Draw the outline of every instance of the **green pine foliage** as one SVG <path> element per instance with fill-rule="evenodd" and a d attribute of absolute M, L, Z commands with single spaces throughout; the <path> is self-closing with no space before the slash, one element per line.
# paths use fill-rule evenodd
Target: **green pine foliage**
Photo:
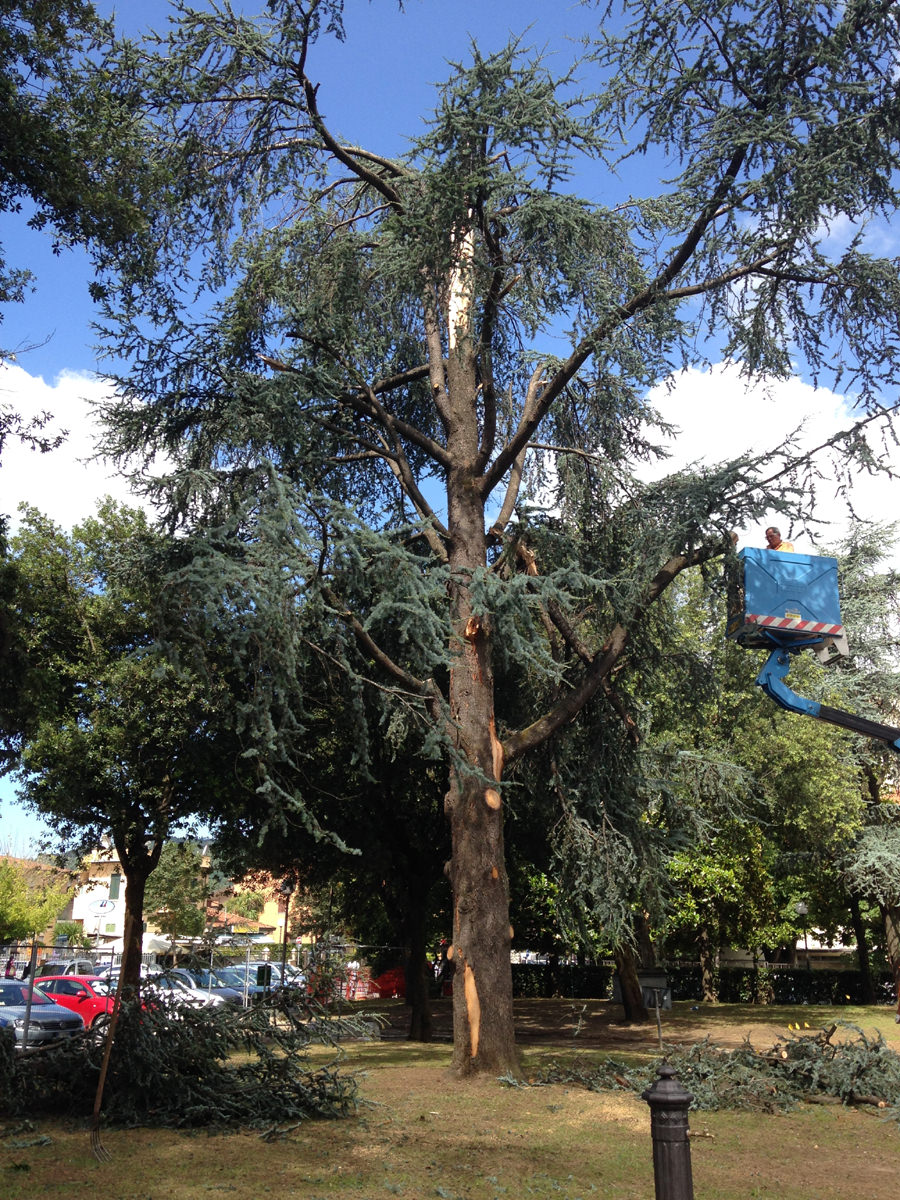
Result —
<path fill-rule="evenodd" d="M 161 1126 L 183 1128 L 255 1128 L 268 1137 L 279 1136 L 307 1119 L 351 1116 L 357 1109 L 357 1084 L 353 1075 L 340 1071 L 337 1043 L 342 1038 L 371 1036 L 371 1027 L 351 1017 L 338 1017 L 310 998 L 294 997 L 291 1001 L 235 1009 L 228 1005 L 217 1009 L 178 1008 L 156 999 L 143 1004 L 122 1004 L 104 1092 L 103 1121 L 118 1126 Z M 105 1046 L 87 1035 L 33 1054 L 16 1054 L 11 1045 L 0 1044 L 0 1109 L 4 1116 L 66 1115 L 85 1119 L 92 1112 Z M 335 1047 L 334 1060 L 314 1067 L 309 1061 L 309 1047 L 323 1043 Z"/>
<path fill-rule="evenodd" d="M 311 721 L 327 684 L 361 772 L 370 769 L 372 728 L 414 738 L 423 763 L 440 763 L 446 776 L 457 960 L 485 981 L 479 1029 L 506 1047 L 483 1064 L 496 1071 L 512 1061 L 504 813 L 540 805 L 571 895 L 591 895 L 612 938 L 625 937 L 637 903 L 663 910 L 666 859 L 743 798 L 731 757 L 656 747 L 656 764 L 636 752 L 661 689 L 652 680 L 667 646 L 662 601 L 677 576 L 731 553 L 730 532 L 773 510 L 813 523 L 818 479 L 877 465 L 899 344 L 900 279 L 866 232 L 896 210 L 900 128 L 894 65 L 900 37 L 896 8 L 879 2 L 703 5 L 635 0 L 597 8 L 598 28 L 576 66 L 554 69 L 517 40 L 495 51 L 475 47 L 438 91 L 432 118 L 403 155 L 389 156 L 332 128 L 315 69 L 320 38 L 343 33 L 340 0 L 272 0 L 263 19 L 176 6 L 177 20 L 157 45 L 119 47 L 122 91 L 139 86 L 157 190 L 147 206 L 144 254 L 101 261 L 106 346 L 127 363 L 108 411 L 107 451 L 141 467 L 155 451 L 167 454 L 172 470 L 143 482 L 184 535 L 165 586 L 181 600 L 166 633 L 190 668 L 230 689 L 224 710 L 255 774 L 258 826 L 284 833 L 296 824 L 318 834 L 327 823 L 305 784 Z M 637 470 L 654 457 L 659 421 L 646 394 L 675 367 L 727 357 L 739 361 L 748 377 L 785 376 L 795 363 L 815 379 L 852 392 L 852 432 L 834 430 L 830 454 L 811 462 L 778 430 L 771 451 L 646 482 Z M 456 1067 L 482 1069 L 472 1029 L 458 1040 Z M 457 1034 L 470 1017 L 457 996 Z M 629 168 L 642 156 L 641 185 Z"/>
<path fill-rule="evenodd" d="M 886 1044 L 880 1033 L 868 1035 L 858 1027 L 842 1022 L 822 1029 L 789 1031 L 785 1037 L 762 1051 L 749 1043 L 730 1051 L 707 1039 L 687 1047 L 667 1047 L 666 1062 L 675 1070 L 678 1080 L 692 1096 L 691 1109 L 701 1111 L 736 1109 L 772 1113 L 790 1111 L 802 1103 L 838 1103 L 880 1107 L 891 1120 L 900 1120 L 900 1056 Z M 639 1068 L 609 1059 L 600 1065 L 551 1063 L 538 1074 L 535 1083 L 580 1085 L 594 1091 L 629 1089 L 641 1093 L 655 1081 L 655 1065 Z"/>
<path fill-rule="evenodd" d="M 117 254 L 144 225 L 141 209 L 143 138 L 134 121 L 134 96 L 109 86 L 112 30 L 88 0 L 15 0 L 2 6 L 0 20 L 0 213 L 26 213 L 29 226 L 48 232 L 57 251 L 74 244 L 100 245 Z M 47 433 L 45 416 L 27 421 L 6 401 L 0 401 L 0 457 L 7 437 L 15 437 L 43 452 L 53 448 L 62 440 Z M 26 301 L 35 279 L 27 264 L 10 261 L 0 245 L 0 321 L 6 304 Z M 15 671 L 17 662 L 0 658 L 5 670 Z M 100 285 L 92 281 L 89 291 L 97 295 Z M 0 349 L 0 356 L 6 356 L 13 348 Z M 5 648 L 0 638 L 0 656 Z"/>

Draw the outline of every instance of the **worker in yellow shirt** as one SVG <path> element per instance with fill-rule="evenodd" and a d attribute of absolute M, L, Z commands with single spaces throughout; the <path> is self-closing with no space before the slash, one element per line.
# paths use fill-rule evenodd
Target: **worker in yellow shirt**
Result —
<path fill-rule="evenodd" d="M 765 532 L 766 541 L 769 549 L 782 552 L 789 552 L 794 553 L 795 549 L 793 543 L 783 540 L 779 529 L 775 527 L 768 527 Z"/>

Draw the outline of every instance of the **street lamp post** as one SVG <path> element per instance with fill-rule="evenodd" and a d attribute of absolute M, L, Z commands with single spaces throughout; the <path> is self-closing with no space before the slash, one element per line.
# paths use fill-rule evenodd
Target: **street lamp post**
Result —
<path fill-rule="evenodd" d="M 291 896 L 294 890 L 294 882 L 286 877 L 279 886 L 279 891 L 284 897 L 285 909 L 282 948 L 281 975 L 281 984 L 284 988 L 286 981 L 286 967 L 289 912 Z"/>
<path fill-rule="evenodd" d="M 809 911 L 808 906 L 804 901 L 799 901 L 795 906 L 795 910 L 797 914 L 803 921 L 803 931 L 806 966 L 807 969 L 811 969 L 808 945 L 808 927 L 806 919 Z"/>

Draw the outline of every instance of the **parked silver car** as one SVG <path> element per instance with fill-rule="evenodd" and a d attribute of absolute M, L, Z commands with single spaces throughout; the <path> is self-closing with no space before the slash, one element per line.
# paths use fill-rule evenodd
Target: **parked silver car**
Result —
<path fill-rule="evenodd" d="M 91 959 L 83 958 L 77 958 L 68 960 L 52 959 L 39 964 L 36 970 L 36 977 L 49 976 L 72 975 L 94 975 L 96 971 L 96 965 Z"/>
<path fill-rule="evenodd" d="M 55 1003 L 36 986 L 32 989 L 30 1018 L 27 1029 L 27 1046 L 37 1046 L 66 1039 L 83 1032 L 85 1027 L 82 1017 Z M 4 979 L 0 981 L 0 1029 L 11 1029 L 15 1036 L 15 1049 L 22 1050 L 26 1044 L 26 1015 L 30 982 Z"/>
<path fill-rule="evenodd" d="M 199 988 L 193 981 L 189 982 L 180 977 L 179 969 L 170 969 L 163 972 L 149 975 L 142 985 L 142 995 L 147 996 L 157 995 L 172 1004 L 197 1008 L 216 1008 L 226 1003 L 223 997 L 208 990 Z"/>

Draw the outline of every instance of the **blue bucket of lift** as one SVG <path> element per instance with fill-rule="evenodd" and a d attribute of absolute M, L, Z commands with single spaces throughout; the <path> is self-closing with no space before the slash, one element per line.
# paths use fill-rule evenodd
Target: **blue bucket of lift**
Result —
<path fill-rule="evenodd" d="M 727 635 L 746 648 L 800 647 L 843 638 L 838 588 L 837 560 L 831 557 L 813 556 L 748 547 L 739 552 L 736 576 L 729 600 Z"/>

